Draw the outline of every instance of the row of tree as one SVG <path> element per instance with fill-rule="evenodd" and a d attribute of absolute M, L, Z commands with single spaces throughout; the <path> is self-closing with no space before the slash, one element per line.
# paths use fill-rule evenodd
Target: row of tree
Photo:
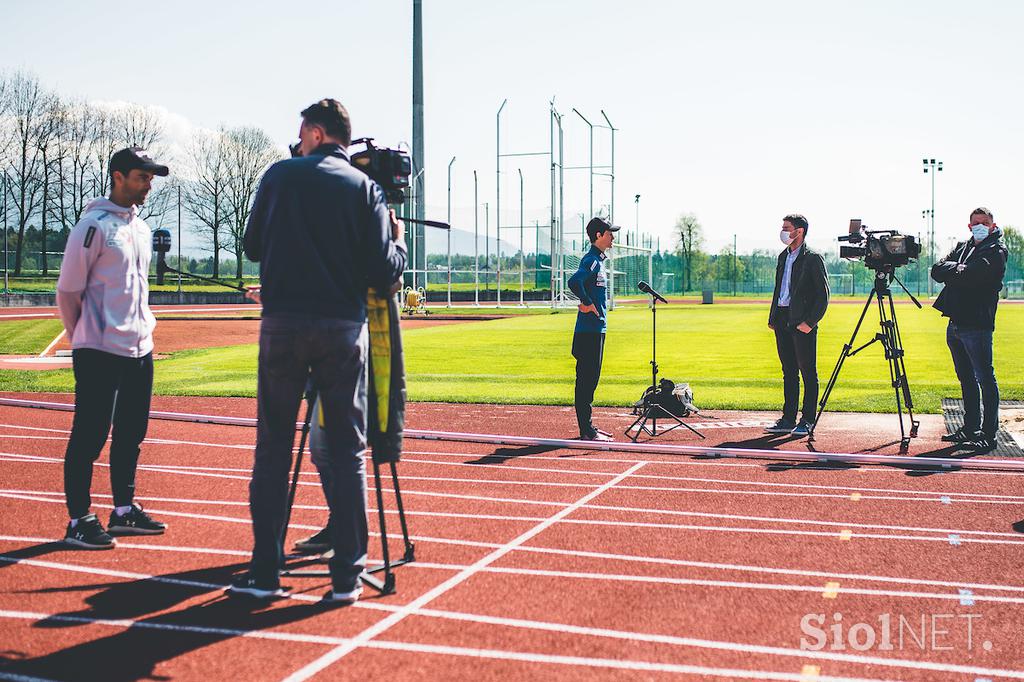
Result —
<path fill-rule="evenodd" d="M 33 73 L 0 74 L 0 190 L 3 202 L 3 217 L 13 254 L 13 275 L 21 275 L 30 231 L 41 252 L 54 251 L 50 236 L 67 231 L 78 221 L 90 201 L 110 193 L 109 159 L 118 149 L 138 145 L 171 168 L 171 176 L 156 181 L 142 212 L 143 218 L 160 223 L 173 214 L 176 222 L 184 214 L 187 229 L 196 235 L 199 247 L 210 252 L 215 276 L 219 276 L 222 251 L 234 255 L 236 278 L 242 275 L 242 238 L 259 181 L 266 168 L 284 155 L 263 130 L 248 126 L 194 131 L 183 146 L 168 139 L 166 118 L 160 110 L 135 104 L 97 103 L 63 96 L 45 87 Z"/>

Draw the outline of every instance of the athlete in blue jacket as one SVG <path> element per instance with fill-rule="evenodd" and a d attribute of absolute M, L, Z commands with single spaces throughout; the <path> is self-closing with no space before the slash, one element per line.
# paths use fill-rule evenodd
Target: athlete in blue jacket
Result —
<path fill-rule="evenodd" d="M 568 280 L 569 287 L 580 300 L 579 309 L 572 344 L 572 353 L 576 361 L 576 378 L 574 400 L 581 440 L 612 440 L 610 434 L 597 430 L 592 421 L 592 402 L 600 376 L 606 329 L 607 280 L 604 263 L 607 250 L 611 248 L 618 228 L 599 218 L 592 218 L 586 228 L 592 247 L 582 259 L 578 271 Z"/>

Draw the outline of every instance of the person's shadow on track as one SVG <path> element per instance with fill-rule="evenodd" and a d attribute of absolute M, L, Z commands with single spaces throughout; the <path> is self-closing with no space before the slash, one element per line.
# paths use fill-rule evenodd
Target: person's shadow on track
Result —
<path fill-rule="evenodd" d="M 467 460 L 465 464 L 501 464 L 518 457 L 541 454 L 554 451 L 561 449 L 554 446 L 526 446 L 518 448 L 497 448 L 491 453 L 472 460 Z"/>
<path fill-rule="evenodd" d="M 88 608 L 49 616 L 33 624 L 38 628 L 64 628 L 82 626 L 98 620 L 134 622 L 126 628 L 119 624 L 110 624 L 117 630 L 112 634 L 36 657 L 9 650 L 0 654 L 0 674 L 59 680 L 82 679 L 84 671 L 93 671 L 101 678 L 112 682 L 143 679 L 169 679 L 155 674 L 157 665 L 202 648 L 255 631 L 273 628 L 325 612 L 330 607 L 317 603 L 263 602 L 246 598 L 229 598 L 221 592 L 233 573 L 247 566 L 243 563 L 169 574 L 122 583 L 33 590 L 33 594 L 102 588 L 87 599 Z M 192 601 L 205 595 L 207 599 L 175 611 L 169 611 L 183 602 Z"/>

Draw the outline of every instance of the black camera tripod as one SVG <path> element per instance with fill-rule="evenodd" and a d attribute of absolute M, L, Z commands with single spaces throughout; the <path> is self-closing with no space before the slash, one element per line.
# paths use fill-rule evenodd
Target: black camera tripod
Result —
<path fill-rule="evenodd" d="M 874 286 L 869 295 L 849 342 L 845 344 L 835 367 L 822 395 L 815 420 L 810 429 L 808 441 L 814 441 L 814 432 L 837 380 L 845 360 L 877 342 L 881 343 L 889 366 L 891 383 L 894 389 L 901 433 L 900 453 L 905 453 L 909 448 L 910 439 L 917 436 L 920 422 L 914 418 L 912 397 L 905 369 L 903 348 L 890 285 L 894 281 L 903 289 L 918 308 L 922 307 L 920 303 L 902 283 L 891 269 L 876 270 Z M 859 330 L 872 301 L 877 301 L 880 329 L 870 341 L 855 349 L 853 345 Z M 909 436 L 904 424 L 904 405 L 910 421 Z"/>
<path fill-rule="evenodd" d="M 379 462 L 374 459 L 373 468 L 382 551 L 382 564 L 366 568 L 359 577 L 363 583 L 382 594 L 391 594 L 395 592 L 395 577 L 393 569 L 404 564 L 415 561 L 414 543 L 410 539 L 399 484 L 395 460 L 389 462 L 394 493 L 404 545 L 404 553 L 401 559 L 392 561 L 390 557 Z M 283 551 L 298 486 L 302 461 L 310 430 L 316 401 L 316 393 L 308 385 L 304 398 L 307 404 L 305 419 L 301 431 L 299 448 L 296 457 L 288 498 L 287 509 L 280 540 Z M 286 563 L 279 573 L 283 576 L 302 577 L 331 577 L 328 570 L 291 567 Z M 296 560 L 304 566 L 319 559 L 298 555 L 285 555 L 286 560 Z M 383 580 L 376 579 L 373 574 L 383 572 Z"/>
<path fill-rule="evenodd" d="M 650 362 L 652 369 L 652 382 L 650 387 L 645 390 L 642 396 L 642 414 L 625 430 L 624 435 L 636 443 L 642 432 L 646 433 L 653 438 L 682 426 L 694 433 L 702 439 L 707 438 L 696 429 L 683 421 L 676 415 L 671 413 L 656 400 L 659 392 L 658 365 L 656 361 L 656 317 L 657 305 L 659 301 L 667 303 L 665 299 L 642 280 L 638 285 L 639 290 L 651 296 L 652 328 L 652 358 Z M 657 425 L 658 419 L 667 419 L 676 422 L 671 426 L 658 430 Z M 635 429 L 636 433 L 630 437 L 630 432 Z"/>

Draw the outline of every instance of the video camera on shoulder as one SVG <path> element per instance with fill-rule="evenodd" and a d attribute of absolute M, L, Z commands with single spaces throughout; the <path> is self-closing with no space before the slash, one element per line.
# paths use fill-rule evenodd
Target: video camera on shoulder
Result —
<path fill-rule="evenodd" d="M 351 153 L 350 157 L 352 165 L 363 172 L 380 185 L 384 191 L 387 204 L 401 204 L 405 202 L 406 191 L 409 187 L 412 168 L 411 156 L 406 149 L 379 147 L 373 144 L 373 138 L 366 137 L 353 140 L 350 145 L 364 145 L 363 149 Z M 292 157 L 299 156 L 299 142 L 289 147 Z"/>
<path fill-rule="evenodd" d="M 846 242 L 856 246 L 840 246 L 840 257 L 849 260 L 862 260 L 865 266 L 878 272 L 891 272 L 897 268 L 908 264 L 920 256 L 921 246 L 912 235 L 904 235 L 895 230 L 869 230 L 860 219 L 850 219 L 849 235 L 840 236 L 837 241 Z"/>

